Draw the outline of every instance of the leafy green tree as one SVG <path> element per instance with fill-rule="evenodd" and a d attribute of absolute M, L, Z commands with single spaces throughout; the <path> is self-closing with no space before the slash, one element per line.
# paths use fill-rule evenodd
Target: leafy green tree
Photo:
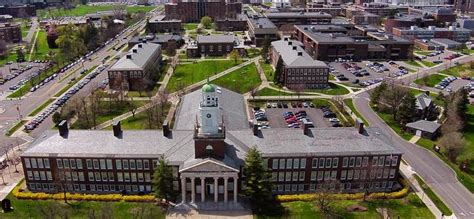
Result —
<path fill-rule="evenodd" d="M 210 29 L 212 25 L 212 18 L 208 16 L 205 16 L 201 18 L 201 23 L 205 29 Z"/>
<path fill-rule="evenodd" d="M 237 63 L 241 60 L 241 56 L 238 50 L 234 49 L 233 49 L 230 54 L 229 53 L 231 59 L 235 61 L 234 62 L 237 66 Z"/>
<path fill-rule="evenodd" d="M 381 96 L 383 92 L 387 89 L 387 84 L 384 82 L 383 81 L 380 85 L 373 89 L 370 93 L 370 100 L 371 104 L 378 104 Z"/>
<path fill-rule="evenodd" d="M 61 56 L 62 56 L 67 60 L 71 60 L 76 57 L 85 53 L 86 52 L 86 48 L 83 41 L 79 36 L 77 27 L 72 24 L 69 24 L 65 26 L 58 29 L 60 34 L 56 42 L 59 48 Z"/>
<path fill-rule="evenodd" d="M 78 29 L 78 37 L 82 40 L 84 44 L 87 48 L 87 50 L 91 50 L 96 49 L 100 42 L 99 31 L 93 24 L 89 24 L 87 25 L 82 27 Z"/>
<path fill-rule="evenodd" d="M 274 78 L 274 83 L 276 84 L 280 84 L 282 82 L 283 78 L 282 76 L 283 66 L 282 58 L 279 58 L 277 62 L 275 67 Z"/>
<path fill-rule="evenodd" d="M 23 51 L 20 47 L 16 52 L 17 52 L 17 62 L 24 62 L 25 60 L 25 56 Z"/>
<path fill-rule="evenodd" d="M 171 200 L 175 201 L 177 194 L 176 192 L 173 188 L 173 178 L 174 180 L 172 167 L 168 164 L 168 163 L 163 156 L 159 159 L 157 167 L 155 168 L 152 182 L 154 191 L 155 191 L 155 197 L 162 199 Z"/>
<path fill-rule="evenodd" d="M 245 160 L 244 170 L 245 178 L 246 182 L 243 188 L 243 193 L 250 201 L 253 207 L 252 207 L 254 211 L 259 212 L 263 211 L 266 205 L 272 201 L 272 184 L 270 180 L 270 174 L 265 166 L 263 165 L 264 161 L 260 152 L 254 147 L 248 151 Z"/>
<path fill-rule="evenodd" d="M 53 122 L 54 124 L 58 124 L 62 119 L 61 118 L 61 114 L 59 112 L 55 112 L 52 117 Z"/>
<path fill-rule="evenodd" d="M 414 117 L 416 116 L 415 111 L 416 113 L 416 100 L 415 96 L 411 93 L 408 93 L 403 99 L 397 111 L 397 119 L 399 120 L 400 124 L 404 125 L 408 123 L 413 121 Z"/>

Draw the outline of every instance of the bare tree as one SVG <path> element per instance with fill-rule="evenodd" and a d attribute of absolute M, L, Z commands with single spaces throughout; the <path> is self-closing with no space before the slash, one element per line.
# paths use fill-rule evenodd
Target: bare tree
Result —
<path fill-rule="evenodd" d="M 63 168 L 58 168 L 56 172 L 55 170 L 55 175 L 53 178 L 53 182 L 56 187 L 57 190 L 63 193 L 63 198 L 65 203 L 68 203 L 67 195 L 68 189 L 68 187 L 73 186 L 70 184 L 71 178 L 71 172 L 70 168 L 63 165 Z"/>
<path fill-rule="evenodd" d="M 168 102 L 169 98 L 169 94 L 166 90 L 162 90 L 157 93 L 157 95 L 160 107 L 161 107 L 161 118 L 165 117 L 164 116 L 164 109 L 166 106 Z M 161 122 L 161 119 L 160 120 Z"/>
<path fill-rule="evenodd" d="M 342 96 L 341 95 L 337 95 L 332 98 L 332 99 L 337 109 L 342 112 L 344 111 L 344 100 Z"/>
<path fill-rule="evenodd" d="M 321 213 L 324 217 L 328 217 L 332 212 L 332 205 L 334 204 L 334 200 L 331 193 L 329 192 L 327 187 L 328 185 L 329 184 L 324 184 L 322 189 L 317 192 L 317 195 L 316 204 L 319 209 Z"/>
<path fill-rule="evenodd" d="M 389 92 L 383 92 L 381 96 L 381 101 L 382 103 L 380 107 L 385 106 L 385 109 L 389 111 L 393 116 L 394 120 L 397 120 L 396 116 L 397 112 L 396 114 L 398 108 L 402 102 L 403 98 L 410 92 L 407 88 L 397 84 L 393 83 L 389 84 L 388 83 L 388 88 Z"/>
<path fill-rule="evenodd" d="M 252 99 L 254 99 L 258 91 L 258 87 L 254 87 L 256 88 L 252 88 L 250 91 L 250 95 L 252 96 Z"/>
<path fill-rule="evenodd" d="M 303 92 L 304 94 L 305 85 L 301 83 L 302 84 L 298 84 L 294 85 L 293 91 L 294 90 L 298 98 L 298 100 Z"/>
<path fill-rule="evenodd" d="M 103 219 L 113 219 L 114 217 L 114 213 L 112 205 L 109 203 L 105 203 L 101 205 L 101 211 L 100 218 Z"/>
<path fill-rule="evenodd" d="M 463 139 L 462 133 L 458 132 L 451 132 L 447 134 L 445 134 L 440 138 L 439 143 L 441 146 L 445 148 L 445 152 L 448 158 L 451 162 L 456 163 L 456 159 L 461 152 L 463 151 L 465 144 L 464 137 Z"/>

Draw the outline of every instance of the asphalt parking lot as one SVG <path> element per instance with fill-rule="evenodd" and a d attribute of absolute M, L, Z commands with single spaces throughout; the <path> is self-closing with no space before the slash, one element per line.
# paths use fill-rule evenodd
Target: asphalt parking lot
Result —
<path fill-rule="evenodd" d="M 5 91 L 9 90 L 9 87 L 16 85 L 21 81 L 26 79 L 31 76 L 33 72 L 37 71 L 42 67 L 47 65 L 47 63 L 22 62 L 24 63 L 18 64 L 16 63 L 0 67 L 0 71 L 1 75 L 0 78 L 4 78 L 5 79 L 9 77 L 9 76 L 13 78 L 4 82 L 4 84 L 0 85 L 0 91 Z M 32 68 L 28 70 L 21 72 L 19 69 L 27 67 L 29 64 Z M 18 75 L 13 77 L 11 75 Z"/>

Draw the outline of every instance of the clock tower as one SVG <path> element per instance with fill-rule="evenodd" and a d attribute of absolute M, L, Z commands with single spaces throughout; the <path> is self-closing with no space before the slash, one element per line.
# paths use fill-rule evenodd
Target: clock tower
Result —
<path fill-rule="evenodd" d="M 195 157 L 200 158 L 207 157 L 222 158 L 224 157 L 225 143 L 225 129 L 223 119 L 219 105 L 219 94 L 218 89 L 215 85 L 208 83 L 203 86 L 201 90 L 202 94 L 202 98 L 199 107 L 199 115 L 196 119 L 195 132 L 194 136 L 195 144 Z"/>

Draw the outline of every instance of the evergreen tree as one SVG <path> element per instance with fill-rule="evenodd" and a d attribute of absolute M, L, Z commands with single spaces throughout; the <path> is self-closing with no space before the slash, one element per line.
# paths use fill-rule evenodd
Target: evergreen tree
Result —
<path fill-rule="evenodd" d="M 383 92 L 387 89 L 387 84 L 384 82 L 381 83 L 381 84 L 372 90 L 372 92 L 370 92 L 370 100 L 371 104 L 378 104 L 381 96 Z"/>
<path fill-rule="evenodd" d="M 243 188 L 243 193 L 250 201 L 253 207 L 254 211 L 261 212 L 265 207 L 272 199 L 272 184 L 270 180 L 270 175 L 266 168 L 263 164 L 264 161 L 259 151 L 254 147 L 248 151 L 245 160 L 244 173 L 246 182 Z"/>
<path fill-rule="evenodd" d="M 460 118 L 466 118 L 466 113 L 467 115 L 469 101 L 468 97 L 468 93 L 466 89 L 460 89 L 454 94 L 458 97 L 456 99 L 458 100 L 456 101 L 457 107 L 457 111 Z"/>
<path fill-rule="evenodd" d="M 277 62 L 276 67 L 275 65 L 274 79 L 274 83 L 276 84 L 280 84 L 282 81 L 283 77 L 281 76 L 283 69 L 283 65 L 282 58 L 280 57 Z"/>
<path fill-rule="evenodd" d="M 271 43 L 269 37 L 267 35 L 264 37 L 264 41 L 262 47 L 262 55 L 266 63 L 267 61 L 268 63 L 268 55 L 270 44 Z"/>
<path fill-rule="evenodd" d="M 404 125 L 410 122 L 412 122 L 415 116 L 416 108 L 416 99 L 413 94 L 409 93 L 403 98 L 403 99 L 399 107 L 398 108 L 397 113 L 398 115 L 396 116 L 400 123 L 400 124 Z"/>
<path fill-rule="evenodd" d="M 168 163 L 163 156 L 159 159 L 157 166 L 154 171 L 152 183 L 153 184 L 153 188 L 155 192 L 155 197 L 162 199 L 171 200 L 175 201 L 177 194 L 176 192 L 173 188 L 173 172 L 172 168 Z"/>

